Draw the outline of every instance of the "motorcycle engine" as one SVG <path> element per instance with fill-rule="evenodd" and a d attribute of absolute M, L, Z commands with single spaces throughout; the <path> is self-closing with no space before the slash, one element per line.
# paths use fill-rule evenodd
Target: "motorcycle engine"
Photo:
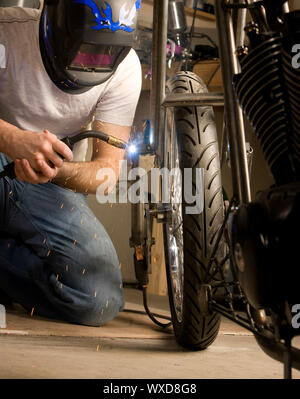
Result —
<path fill-rule="evenodd" d="M 260 32 L 258 25 L 252 21 L 246 28 L 250 42 L 250 51 L 248 48 L 238 49 L 240 56 L 241 73 L 234 76 L 234 85 L 236 93 L 244 113 L 250 122 L 260 143 L 263 153 L 277 184 L 284 184 L 294 181 L 299 181 L 300 171 L 300 68 L 295 68 L 294 57 L 294 45 L 298 43 L 300 48 L 300 10 L 286 14 L 281 30 Z"/>
<path fill-rule="evenodd" d="M 298 258 L 300 207 L 300 69 L 295 62 L 295 50 L 298 44 L 300 53 L 300 10 L 285 14 L 281 23 L 277 19 L 273 29 L 266 29 L 255 22 L 249 23 L 246 28 L 249 40 L 249 47 L 239 48 L 237 52 L 242 72 L 234 77 L 234 87 L 244 113 L 253 127 L 267 162 L 276 182 L 275 187 L 258 194 L 254 202 L 240 206 L 233 215 L 232 234 L 234 265 L 239 281 L 251 305 L 257 309 L 267 308 L 278 309 L 287 301 L 291 305 L 299 303 L 299 294 L 300 270 Z"/>

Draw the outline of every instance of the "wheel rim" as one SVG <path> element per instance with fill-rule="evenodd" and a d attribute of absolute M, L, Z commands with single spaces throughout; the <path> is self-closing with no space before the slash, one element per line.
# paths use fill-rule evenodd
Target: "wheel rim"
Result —
<path fill-rule="evenodd" d="M 183 297 L 184 275 L 183 227 L 182 202 L 182 178 L 179 160 L 179 156 L 176 133 L 174 123 L 174 118 L 172 118 L 169 142 L 169 168 L 176 172 L 170 175 L 170 201 L 172 208 L 172 222 L 168 223 L 166 228 L 167 234 L 168 262 L 171 289 L 174 308 L 178 322 L 182 322 L 183 318 Z M 173 116 L 172 112 L 169 113 Z"/>

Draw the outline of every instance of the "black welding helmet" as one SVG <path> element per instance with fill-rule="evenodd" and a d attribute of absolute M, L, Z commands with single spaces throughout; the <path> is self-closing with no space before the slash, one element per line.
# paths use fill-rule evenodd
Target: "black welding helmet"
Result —
<path fill-rule="evenodd" d="M 43 62 L 48 74 L 54 83 L 63 91 L 73 94 L 81 93 L 108 80 L 113 74 L 122 60 L 126 57 L 136 40 L 137 12 L 141 6 L 141 0 L 45 0 L 40 23 L 40 46 Z"/>

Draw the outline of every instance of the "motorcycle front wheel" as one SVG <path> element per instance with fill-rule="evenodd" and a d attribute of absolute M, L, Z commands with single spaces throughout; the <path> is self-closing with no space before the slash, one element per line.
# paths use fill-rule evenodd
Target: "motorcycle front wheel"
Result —
<path fill-rule="evenodd" d="M 207 348 L 217 337 L 220 324 L 220 315 L 214 312 L 202 314 L 200 303 L 199 292 L 200 285 L 207 281 L 207 268 L 216 238 L 224 218 L 222 187 L 217 135 L 212 107 L 181 106 L 173 108 L 168 108 L 166 114 L 165 145 L 165 154 L 166 164 L 171 171 L 170 178 L 170 200 L 172 217 L 164 226 L 164 239 L 166 270 L 168 287 L 168 293 L 173 327 L 177 342 L 183 347 L 198 350 Z M 172 93 L 186 93 L 207 92 L 206 87 L 199 77 L 191 72 L 181 72 L 167 83 L 167 90 Z M 192 187 L 192 195 L 202 195 L 203 207 L 202 211 L 197 213 L 196 200 L 193 205 L 187 201 L 186 194 L 187 186 Z M 191 169 L 191 182 L 186 181 L 185 169 Z M 196 211 L 187 211 L 193 207 Z M 200 180 L 202 187 L 198 187 Z"/>

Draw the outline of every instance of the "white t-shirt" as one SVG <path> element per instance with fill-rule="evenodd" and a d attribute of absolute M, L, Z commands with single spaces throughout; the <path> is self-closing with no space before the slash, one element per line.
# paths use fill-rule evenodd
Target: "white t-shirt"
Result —
<path fill-rule="evenodd" d="M 69 94 L 62 91 L 52 82 L 44 67 L 39 48 L 39 28 L 40 10 L 17 7 L 0 8 L 0 118 L 24 130 L 39 131 L 46 129 L 55 134 L 60 138 L 73 134 L 89 124 L 93 117 L 97 120 L 123 126 L 131 126 L 133 121 L 135 112 L 141 89 L 141 66 L 137 55 L 133 49 L 119 66 L 113 76 L 106 82 L 93 88 L 83 94 Z M 78 143 L 74 149 L 74 160 L 83 160 L 87 149 L 87 141 Z"/>

